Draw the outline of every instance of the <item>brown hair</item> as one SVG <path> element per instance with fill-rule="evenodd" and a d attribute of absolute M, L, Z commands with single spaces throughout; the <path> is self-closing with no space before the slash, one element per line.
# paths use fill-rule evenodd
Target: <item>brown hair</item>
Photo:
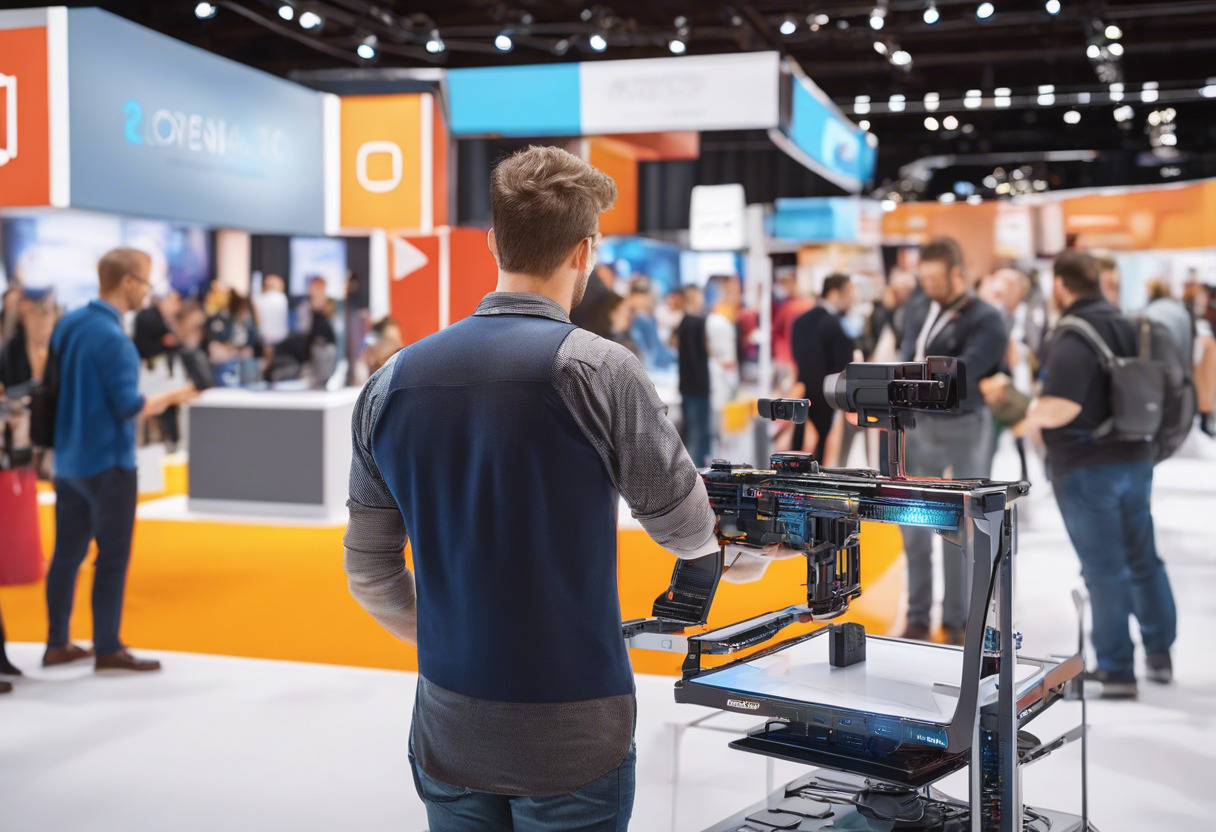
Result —
<path fill-rule="evenodd" d="M 556 147 L 531 146 L 498 163 L 491 176 L 491 197 L 492 219 L 500 268 L 504 271 L 542 277 L 550 276 L 561 264 L 572 248 L 585 238 L 597 234 L 599 215 L 615 203 L 618 191 L 613 180 L 573 154 Z"/>
<path fill-rule="evenodd" d="M 1172 292 L 1168 283 L 1162 279 L 1155 279 L 1148 282 L 1146 289 L 1150 301 L 1162 299 L 1172 298 Z"/>
<path fill-rule="evenodd" d="M 920 261 L 939 262 L 946 264 L 947 275 L 957 267 L 961 269 L 964 265 L 961 248 L 955 239 L 947 236 L 935 238 L 921 246 L 919 250 Z"/>
<path fill-rule="evenodd" d="M 140 269 L 150 266 L 151 259 L 147 253 L 134 248 L 116 248 L 103 255 L 98 264 L 98 269 L 100 288 L 102 292 L 110 292 L 117 288 L 126 274 L 136 275 Z"/>
<path fill-rule="evenodd" d="M 1053 275 L 1059 277 L 1068 291 L 1074 295 L 1084 298 L 1097 296 L 1100 290 L 1098 261 L 1093 257 L 1083 252 L 1075 250 L 1067 250 L 1056 257 L 1053 266 Z"/>

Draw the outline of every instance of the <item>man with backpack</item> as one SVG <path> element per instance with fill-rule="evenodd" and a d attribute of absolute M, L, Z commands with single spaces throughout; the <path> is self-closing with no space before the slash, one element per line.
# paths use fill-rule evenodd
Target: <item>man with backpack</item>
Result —
<path fill-rule="evenodd" d="M 1140 329 L 1102 297 L 1096 260 L 1082 252 L 1066 251 L 1054 263 L 1053 298 L 1064 315 L 1048 345 L 1044 363 L 1042 388 L 1024 423 L 1027 430 L 1041 430 L 1056 498 L 1067 530 L 1079 558 L 1092 606 L 1092 637 L 1098 668 L 1089 676 L 1102 684 L 1102 698 L 1134 698 L 1138 693 L 1128 618 L 1134 614 L 1140 626 L 1149 679 L 1163 684 L 1172 681 L 1171 649 L 1176 629 L 1175 603 L 1165 568 L 1156 551 L 1150 505 L 1155 449 L 1173 383 L 1166 377 L 1164 361 L 1146 360 Z M 1168 337 L 1158 333 L 1152 350 Z"/>

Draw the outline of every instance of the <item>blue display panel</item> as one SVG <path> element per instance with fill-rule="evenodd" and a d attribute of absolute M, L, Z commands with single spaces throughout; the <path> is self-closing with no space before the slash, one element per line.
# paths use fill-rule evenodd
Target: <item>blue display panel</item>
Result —
<path fill-rule="evenodd" d="M 324 233 L 324 202 L 322 96 L 316 92 L 192 47 L 97 9 L 71 9 L 68 16 L 71 173 L 71 206 L 271 233 Z"/>
<path fill-rule="evenodd" d="M 799 79 L 794 79 L 792 86 L 792 109 L 790 137 L 798 147 L 823 169 L 825 176 L 848 181 L 850 190 L 860 190 L 863 185 L 873 179 L 877 152 L 866 140 L 865 133 L 842 117 L 835 109 L 815 95 Z"/>
<path fill-rule="evenodd" d="M 496 134 L 506 136 L 576 136 L 580 134 L 580 77 L 578 63 L 546 65 L 458 69 L 448 71 L 447 80 L 450 99 L 451 131 L 453 135 Z"/>

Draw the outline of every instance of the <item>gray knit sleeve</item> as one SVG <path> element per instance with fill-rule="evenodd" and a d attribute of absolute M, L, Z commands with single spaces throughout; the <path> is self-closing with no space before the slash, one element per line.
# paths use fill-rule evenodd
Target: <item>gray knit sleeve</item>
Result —
<path fill-rule="evenodd" d="M 371 433 L 387 397 L 396 355 L 368 380 L 356 403 L 352 423 L 352 460 L 349 484 L 349 521 L 343 540 L 345 551 L 344 564 L 352 596 L 385 627 L 403 636 L 411 632 L 415 599 L 414 581 L 405 564 L 404 552 L 407 536 L 403 518 L 395 500 L 379 472 L 371 452 Z"/>
<path fill-rule="evenodd" d="M 694 558 L 716 551 L 715 520 L 703 482 L 642 365 L 628 349 L 581 329 L 572 331 L 556 354 L 552 381 L 578 426 L 599 454 L 615 486 L 650 537 L 679 557 Z"/>

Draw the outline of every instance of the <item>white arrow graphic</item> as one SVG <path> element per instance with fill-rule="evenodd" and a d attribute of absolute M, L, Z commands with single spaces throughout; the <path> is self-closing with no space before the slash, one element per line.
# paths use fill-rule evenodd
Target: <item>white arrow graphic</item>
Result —
<path fill-rule="evenodd" d="M 391 276 L 394 281 L 399 281 L 429 264 L 429 258 L 419 249 L 403 238 L 399 237 L 391 237 L 391 242 L 393 259 Z"/>

